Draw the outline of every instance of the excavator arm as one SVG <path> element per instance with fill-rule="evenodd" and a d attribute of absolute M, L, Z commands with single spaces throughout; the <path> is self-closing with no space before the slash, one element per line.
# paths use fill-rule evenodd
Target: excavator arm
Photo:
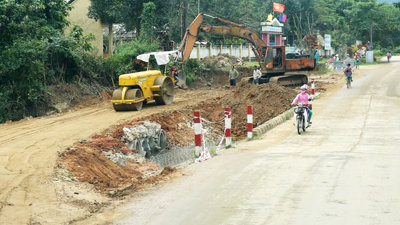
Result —
<path fill-rule="evenodd" d="M 186 31 L 183 39 L 178 51 L 182 52 L 182 62 L 185 63 L 187 62 L 193 49 L 195 43 L 197 39 L 199 28 L 203 20 L 204 16 L 201 12 L 192 22 Z"/>
<path fill-rule="evenodd" d="M 254 31 L 244 27 L 240 27 L 214 26 L 206 25 L 200 27 L 200 30 L 206 33 L 210 33 L 220 35 L 227 35 L 240 38 L 245 40 L 252 44 L 252 49 L 257 59 L 262 70 L 266 70 L 265 64 L 261 62 L 264 55 L 265 57 L 266 52 L 266 48 L 267 46 L 264 41 L 260 38 L 258 34 Z"/>
<path fill-rule="evenodd" d="M 201 13 L 192 21 L 185 34 L 179 49 L 182 53 L 182 62 L 186 63 L 189 58 L 192 51 L 198 35 L 200 29 L 202 32 L 220 35 L 227 35 L 240 38 L 246 40 L 252 44 L 252 48 L 260 64 L 260 66 L 264 67 L 261 61 L 262 56 L 260 55 L 265 55 L 267 45 L 259 36 L 256 32 L 252 30 L 247 28 L 243 25 L 232 22 L 227 20 Z M 234 27 L 222 26 L 215 26 L 205 25 L 201 26 L 204 16 L 206 16 L 216 20 L 233 26 Z"/>

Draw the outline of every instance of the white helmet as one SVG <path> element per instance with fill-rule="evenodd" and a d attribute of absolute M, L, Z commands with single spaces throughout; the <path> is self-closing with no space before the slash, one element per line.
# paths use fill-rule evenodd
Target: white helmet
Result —
<path fill-rule="evenodd" d="M 308 89 L 308 85 L 307 84 L 303 84 L 305 85 L 302 85 L 300 89 L 303 91 L 307 90 Z"/>

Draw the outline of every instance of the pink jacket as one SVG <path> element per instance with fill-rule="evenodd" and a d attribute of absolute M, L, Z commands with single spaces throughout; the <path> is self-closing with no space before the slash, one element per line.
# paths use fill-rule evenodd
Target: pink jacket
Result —
<path fill-rule="evenodd" d="M 309 100 L 308 100 L 310 97 L 308 93 L 306 92 L 308 91 L 300 91 L 302 92 L 298 94 L 295 98 L 292 103 L 292 105 L 297 104 L 299 102 L 305 104 L 309 104 Z"/>

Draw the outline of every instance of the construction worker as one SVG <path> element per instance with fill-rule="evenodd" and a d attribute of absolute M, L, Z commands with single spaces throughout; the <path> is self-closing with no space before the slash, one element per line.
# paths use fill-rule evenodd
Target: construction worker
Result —
<path fill-rule="evenodd" d="M 176 86 L 179 80 L 179 77 L 178 72 L 179 74 L 178 68 L 177 70 L 176 65 L 172 65 L 172 67 L 170 69 L 170 73 L 173 78 L 174 78 L 175 84 Z"/>
<path fill-rule="evenodd" d="M 231 70 L 229 72 L 230 86 L 236 86 L 236 79 L 238 78 L 239 74 L 237 70 L 236 70 L 234 65 L 232 65 Z"/>
<path fill-rule="evenodd" d="M 256 66 L 254 66 L 253 73 L 253 84 L 258 84 L 260 83 L 260 79 L 262 75 L 261 70 Z"/>

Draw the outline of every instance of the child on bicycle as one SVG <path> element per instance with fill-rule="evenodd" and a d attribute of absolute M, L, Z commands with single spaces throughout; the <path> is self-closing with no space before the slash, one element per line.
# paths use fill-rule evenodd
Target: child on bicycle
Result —
<path fill-rule="evenodd" d="M 347 64 L 347 67 L 344 71 L 344 75 L 345 73 L 346 78 L 351 80 L 351 82 L 353 81 L 352 78 L 352 73 L 353 71 L 351 67 L 351 64 Z"/>
<path fill-rule="evenodd" d="M 294 106 L 298 104 L 296 103 L 301 103 L 305 105 L 307 105 L 307 108 L 306 106 L 308 116 L 307 121 L 308 125 L 307 127 L 311 126 L 312 122 L 311 123 L 311 118 L 313 113 L 310 107 L 311 107 L 311 102 L 309 101 L 310 97 L 308 93 L 307 92 L 308 87 L 305 83 L 301 88 L 300 87 L 301 91 L 295 98 L 291 104 L 292 105 Z"/>

